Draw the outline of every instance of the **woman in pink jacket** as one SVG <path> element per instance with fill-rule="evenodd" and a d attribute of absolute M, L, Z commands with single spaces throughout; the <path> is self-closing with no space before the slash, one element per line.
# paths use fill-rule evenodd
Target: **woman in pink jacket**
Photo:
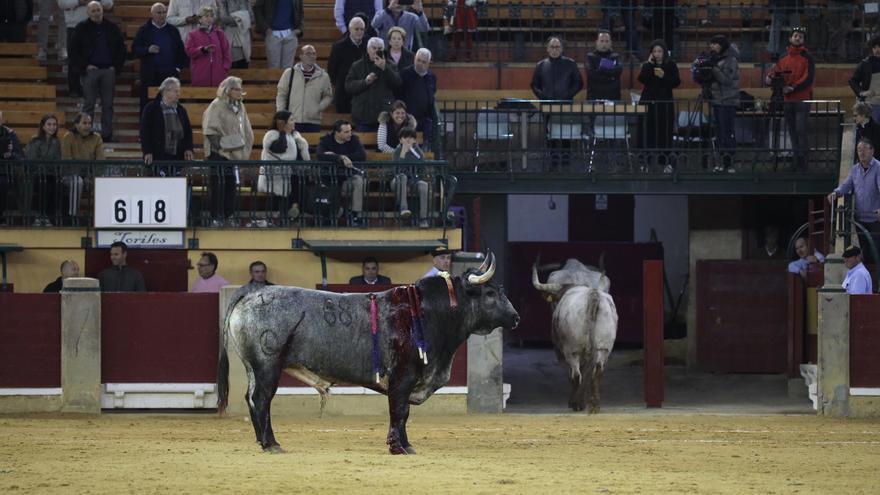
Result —
<path fill-rule="evenodd" d="M 191 61 L 191 86 L 216 87 L 227 77 L 231 64 L 231 57 L 230 46 L 224 33 L 214 25 L 214 12 L 211 6 L 203 6 L 198 10 L 199 20 L 199 27 L 188 34 L 185 45 L 185 50 Z"/>

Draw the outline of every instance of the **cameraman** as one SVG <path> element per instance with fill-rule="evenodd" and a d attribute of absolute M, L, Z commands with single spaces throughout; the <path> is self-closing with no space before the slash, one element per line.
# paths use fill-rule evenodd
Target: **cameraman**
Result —
<path fill-rule="evenodd" d="M 815 71 L 815 63 L 813 57 L 804 47 L 805 37 L 805 29 L 801 27 L 795 27 L 792 32 L 786 55 L 780 59 L 765 78 L 765 84 L 771 85 L 774 76 L 782 75 L 784 83 L 783 87 L 784 103 L 784 115 L 795 156 L 795 168 L 805 170 L 807 165 L 807 148 L 808 130 L 807 123 L 810 107 L 805 101 L 812 98 L 812 88 Z"/>
<path fill-rule="evenodd" d="M 713 169 L 717 172 L 727 171 L 731 173 L 735 172 L 733 165 L 733 156 L 736 146 L 734 131 L 734 125 L 736 110 L 739 103 L 739 90 L 738 51 L 724 35 L 714 35 L 709 42 L 709 46 L 711 58 L 708 67 L 711 77 L 711 82 L 706 85 L 711 93 L 711 101 L 713 118 L 716 129 L 716 142 L 723 161 Z"/>
<path fill-rule="evenodd" d="M 880 122 L 880 35 L 873 37 L 869 42 L 869 47 L 872 54 L 860 61 L 849 81 L 850 86 L 858 99 L 871 105 L 872 109 L 872 114 L 874 122 Z"/>

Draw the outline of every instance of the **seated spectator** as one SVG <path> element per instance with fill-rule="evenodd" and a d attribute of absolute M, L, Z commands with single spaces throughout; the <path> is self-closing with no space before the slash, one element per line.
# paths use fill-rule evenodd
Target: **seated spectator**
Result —
<path fill-rule="evenodd" d="M 848 294 L 872 294 L 872 278 L 862 262 L 861 249 L 858 247 L 851 246 L 843 252 L 844 263 L 848 271 L 842 285 Z"/>
<path fill-rule="evenodd" d="M 375 37 L 370 39 L 367 45 L 367 54 L 351 66 L 345 81 L 346 92 L 352 95 L 352 116 L 356 129 L 360 132 L 375 132 L 378 127 L 377 119 L 380 113 L 387 110 L 390 103 L 394 98 L 393 91 L 400 86 L 401 81 L 400 76 L 395 65 L 386 58 L 384 48 L 384 42 L 381 38 Z"/>
<path fill-rule="evenodd" d="M 417 123 L 415 117 L 407 113 L 407 108 L 404 102 L 397 100 L 390 106 L 390 112 L 384 111 L 379 114 L 378 120 L 379 124 L 377 134 L 377 141 L 378 149 L 384 153 L 392 153 L 399 144 L 399 134 L 401 129 L 406 128 L 416 129 Z"/>
<path fill-rule="evenodd" d="M 349 285 L 391 285 L 392 283 L 389 277 L 379 274 L 379 264 L 376 258 L 372 257 L 366 257 L 362 263 L 362 275 L 349 278 Z"/>
<path fill-rule="evenodd" d="M 202 6 L 199 10 L 199 27 L 188 34 L 185 45 L 186 52 L 190 59 L 191 73 L 191 85 L 198 87 L 216 87 L 226 78 L 231 67 L 232 62 L 229 43 L 223 31 L 214 25 L 214 9 L 209 6 Z"/>
<path fill-rule="evenodd" d="M 862 102 L 858 102 L 853 107 L 853 115 L 856 126 L 856 136 L 854 141 L 857 143 L 866 138 L 871 144 L 878 143 L 874 148 L 874 157 L 880 159 L 880 124 L 872 116 L 872 107 L 868 103 Z"/>
<path fill-rule="evenodd" d="M 249 160 L 253 145 L 254 135 L 247 111 L 242 101 L 243 92 L 242 79 L 231 76 L 222 81 L 217 90 L 217 96 L 209 105 L 203 115 L 204 154 L 208 161 L 231 161 L 235 162 Z M 222 226 L 225 218 L 228 226 L 237 226 L 233 215 L 238 172 L 235 166 L 226 166 L 211 173 L 210 180 L 211 202 L 213 218 L 211 226 Z"/>
<path fill-rule="evenodd" d="M 323 112 L 333 100 L 333 91 L 329 74 L 316 64 L 317 54 L 313 45 L 304 45 L 301 50 L 301 61 L 291 68 L 285 69 L 277 85 L 276 106 L 276 111 L 286 110 L 292 113 L 296 122 L 296 130 L 302 132 L 320 132 Z"/>
<path fill-rule="evenodd" d="M 391 28 L 397 26 L 402 27 L 406 34 L 405 46 L 407 50 L 412 50 L 414 35 L 415 32 L 427 32 L 429 29 L 428 21 L 425 15 L 422 0 L 415 0 L 411 7 L 411 11 L 404 11 L 404 7 L 399 4 L 399 0 L 389 0 L 387 8 L 381 11 L 377 11 L 371 22 L 373 28 L 375 28 L 379 37 L 383 39 L 387 39 Z"/>
<path fill-rule="evenodd" d="M 435 109 L 435 96 L 437 88 L 437 80 L 435 74 L 429 70 L 432 54 L 427 48 L 421 48 L 416 53 L 413 65 L 401 70 L 401 84 L 396 91 L 396 96 L 407 105 L 407 109 L 417 122 L 416 130 L 423 133 L 423 143 L 425 151 L 429 151 L 432 143 Z"/>
<path fill-rule="evenodd" d="M 341 181 L 343 196 L 349 196 L 351 200 L 349 226 L 360 226 L 362 222 L 364 181 L 361 171 L 353 167 L 353 161 L 366 161 L 366 152 L 358 137 L 352 133 L 351 123 L 343 120 L 335 122 L 332 131 L 321 137 L 317 149 L 317 153 L 320 160 L 336 163 L 336 174 L 337 180 Z"/>
<path fill-rule="evenodd" d="M 34 221 L 33 226 L 53 226 L 48 217 L 58 215 L 57 204 L 57 193 L 56 186 L 58 179 L 53 171 L 55 167 L 51 162 L 60 161 L 62 157 L 60 140 L 58 134 L 59 127 L 57 118 L 51 114 L 46 114 L 41 119 L 38 132 L 27 145 L 25 156 L 28 160 L 36 162 L 45 162 L 32 166 L 34 182 L 31 190 L 39 203 Z M 25 204 L 30 206 L 30 201 L 26 200 Z"/>
<path fill-rule="evenodd" d="M 369 21 L 375 16 L 376 12 L 381 11 L 383 3 L 382 0 L 335 0 L 334 9 L 334 16 L 337 29 L 344 35 L 348 33 L 348 27 L 351 19 L 361 14 Z"/>
<path fill-rule="evenodd" d="M 140 107 L 141 113 L 149 101 L 148 92 L 149 87 L 158 85 L 167 78 L 172 77 L 178 78 L 181 70 L 189 65 L 189 60 L 185 51 L 183 41 L 177 28 L 167 22 L 167 8 L 161 3 L 154 3 L 150 10 L 151 18 L 139 28 L 131 47 L 132 56 L 140 60 Z"/>
<path fill-rule="evenodd" d="M 66 260 L 61 264 L 60 269 L 61 275 L 54 281 L 50 283 L 43 289 L 42 293 L 59 293 L 63 288 L 63 280 L 73 277 L 79 277 L 79 266 L 74 260 Z"/>
<path fill-rule="evenodd" d="M 824 255 L 814 248 L 812 255 L 810 252 L 807 240 L 803 237 L 799 237 L 795 242 L 795 249 L 798 259 L 793 261 L 788 264 L 788 272 L 798 274 L 805 280 L 808 268 L 811 263 L 824 263 L 825 259 Z"/>
<path fill-rule="evenodd" d="M 387 38 L 389 49 L 389 58 L 393 61 L 400 71 L 412 65 L 414 61 L 414 53 L 404 46 L 404 41 L 406 37 L 406 31 L 402 27 L 394 26 L 388 32 Z"/>
<path fill-rule="evenodd" d="M 441 272 L 449 273 L 452 259 L 452 250 L 443 247 L 439 247 L 431 253 L 432 257 L 432 268 L 425 273 L 421 278 L 426 278 L 436 276 Z"/>
<path fill-rule="evenodd" d="M 112 266 L 104 269 L 98 274 L 97 278 L 102 292 L 145 292 L 146 288 L 143 276 L 138 270 L 127 266 L 126 262 L 128 249 L 126 243 L 118 241 L 111 244 L 110 255 Z"/>
<path fill-rule="evenodd" d="M 870 55 L 860 61 L 848 82 L 856 97 L 861 101 L 870 105 L 874 122 L 880 122 L 880 35 L 871 38 L 869 42 Z"/>
<path fill-rule="evenodd" d="M 268 270 L 266 264 L 261 261 L 253 261 L 249 267 L 249 273 L 251 278 L 247 285 L 256 288 L 275 285 L 267 280 L 267 274 Z"/>
<path fill-rule="evenodd" d="M 179 101 L 181 88 L 179 79 L 169 77 L 161 82 L 157 96 L 145 106 L 141 117 L 140 134 L 140 143 L 145 165 L 149 166 L 157 162 L 176 161 L 190 161 L 194 159 L 193 144 L 193 134 L 187 111 Z M 179 175 L 179 166 L 165 166 L 157 163 L 154 167 L 153 175 L 161 177 Z"/>
<path fill-rule="evenodd" d="M 351 95 L 346 92 L 346 79 L 351 66 L 366 54 L 366 43 L 363 43 L 366 23 L 357 16 L 350 20 L 348 34 L 333 44 L 328 62 L 328 72 L 334 88 L 334 105 L 338 113 L 346 114 L 351 112 Z"/>
<path fill-rule="evenodd" d="M 0 111 L 0 159 L 5 160 L 19 160 L 23 158 L 22 147 L 20 140 L 14 130 L 4 125 L 5 121 L 2 111 Z M 12 178 L 7 175 L 7 166 L 0 168 L 0 225 L 5 225 L 5 210 L 7 203 L 9 186 Z"/>
<path fill-rule="evenodd" d="M 199 9 L 204 6 L 212 7 L 214 4 L 214 0 L 171 0 L 168 4 L 167 22 L 178 29 L 181 39 L 185 42 L 190 32 L 198 28 L 199 22 Z"/>
<path fill-rule="evenodd" d="M 196 293 L 219 293 L 223 286 L 229 285 L 228 281 L 216 273 L 218 266 L 218 260 L 216 255 L 211 252 L 203 252 L 197 264 L 198 277 L 193 284 L 191 292 Z"/>
<path fill-rule="evenodd" d="M 245 69 L 249 67 L 252 54 L 252 44 L 251 27 L 255 25 L 255 15 L 250 0 L 217 0 L 218 11 L 217 15 L 218 23 L 224 31 L 230 44 L 230 50 L 232 63 L 231 67 Z"/>
<path fill-rule="evenodd" d="M 310 161 L 308 143 L 295 129 L 295 119 L 289 111 L 279 111 L 273 116 L 270 128 L 264 137 L 260 160 L 267 161 L 283 161 L 287 162 L 299 160 Z M 273 194 L 273 200 L 277 202 L 276 214 L 278 218 L 286 212 L 291 220 L 298 218 L 300 213 L 299 206 L 297 199 L 301 193 L 299 175 L 293 171 L 291 165 L 265 165 L 260 167 L 258 182 L 258 191 Z"/>
<path fill-rule="evenodd" d="M 428 183 L 421 179 L 416 167 L 412 167 L 406 170 L 410 173 L 397 173 L 390 186 L 395 192 L 395 198 L 401 218 L 405 220 L 411 217 L 411 212 L 408 206 L 408 182 L 412 181 L 418 190 L 419 198 L 419 228 L 429 228 L 427 211 L 428 201 Z M 414 128 L 408 127 L 401 130 L 399 134 L 400 143 L 393 151 L 392 156 L 394 161 L 423 161 L 424 155 L 416 142 L 416 132 Z"/>
<path fill-rule="evenodd" d="M 73 124 L 73 129 L 61 139 L 61 152 L 62 160 L 72 160 L 86 162 L 105 159 L 102 139 L 100 135 L 91 131 L 92 119 L 87 113 L 78 113 L 74 119 Z M 67 213 L 75 224 L 77 221 L 84 182 L 83 175 L 87 172 L 85 164 L 80 164 L 70 168 L 66 168 L 62 181 L 69 190 L 69 201 Z"/>
<path fill-rule="evenodd" d="M 5 0 L 0 9 L 0 42 L 9 42 L 20 43 L 26 41 L 27 27 L 31 20 L 33 15 L 33 1 L 29 0 Z"/>

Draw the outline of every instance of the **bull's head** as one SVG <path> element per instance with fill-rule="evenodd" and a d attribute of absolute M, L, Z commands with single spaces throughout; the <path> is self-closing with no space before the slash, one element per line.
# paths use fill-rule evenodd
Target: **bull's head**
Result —
<path fill-rule="evenodd" d="M 544 298 L 549 302 L 554 309 L 556 304 L 561 298 L 565 291 L 570 286 L 556 283 L 544 283 L 540 282 L 538 274 L 538 262 L 540 259 L 539 257 L 533 265 L 532 274 L 532 282 L 534 287 L 543 294 Z"/>
<path fill-rule="evenodd" d="M 476 320 L 473 333 L 480 335 L 486 335 L 492 332 L 495 328 L 502 327 L 512 329 L 517 327 L 520 319 L 518 314 L 505 294 L 503 288 L 491 280 L 495 272 L 496 268 L 494 253 L 489 252 L 484 262 L 479 268 L 468 270 L 462 278 L 464 291 L 468 298 L 476 303 L 474 305 Z"/>

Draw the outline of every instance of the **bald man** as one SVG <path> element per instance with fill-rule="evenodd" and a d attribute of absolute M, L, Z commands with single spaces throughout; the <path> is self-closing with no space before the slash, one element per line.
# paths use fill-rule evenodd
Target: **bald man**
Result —
<path fill-rule="evenodd" d="M 56 280 L 49 284 L 44 288 L 43 293 L 59 293 L 63 288 L 63 280 L 73 277 L 79 277 L 79 267 L 75 260 L 65 260 L 60 267 L 61 275 Z"/>
<path fill-rule="evenodd" d="M 157 86 L 168 77 L 178 78 L 182 69 L 188 66 L 189 62 L 179 30 L 167 22 L 167 9 L 163 3 L 154 3 L 150 10 L 150 19 L 139 28 L 132 44 L 132 55 L 140 60 L 140 105 L 141 113 L 148 100 L 148 86 Z"/>

